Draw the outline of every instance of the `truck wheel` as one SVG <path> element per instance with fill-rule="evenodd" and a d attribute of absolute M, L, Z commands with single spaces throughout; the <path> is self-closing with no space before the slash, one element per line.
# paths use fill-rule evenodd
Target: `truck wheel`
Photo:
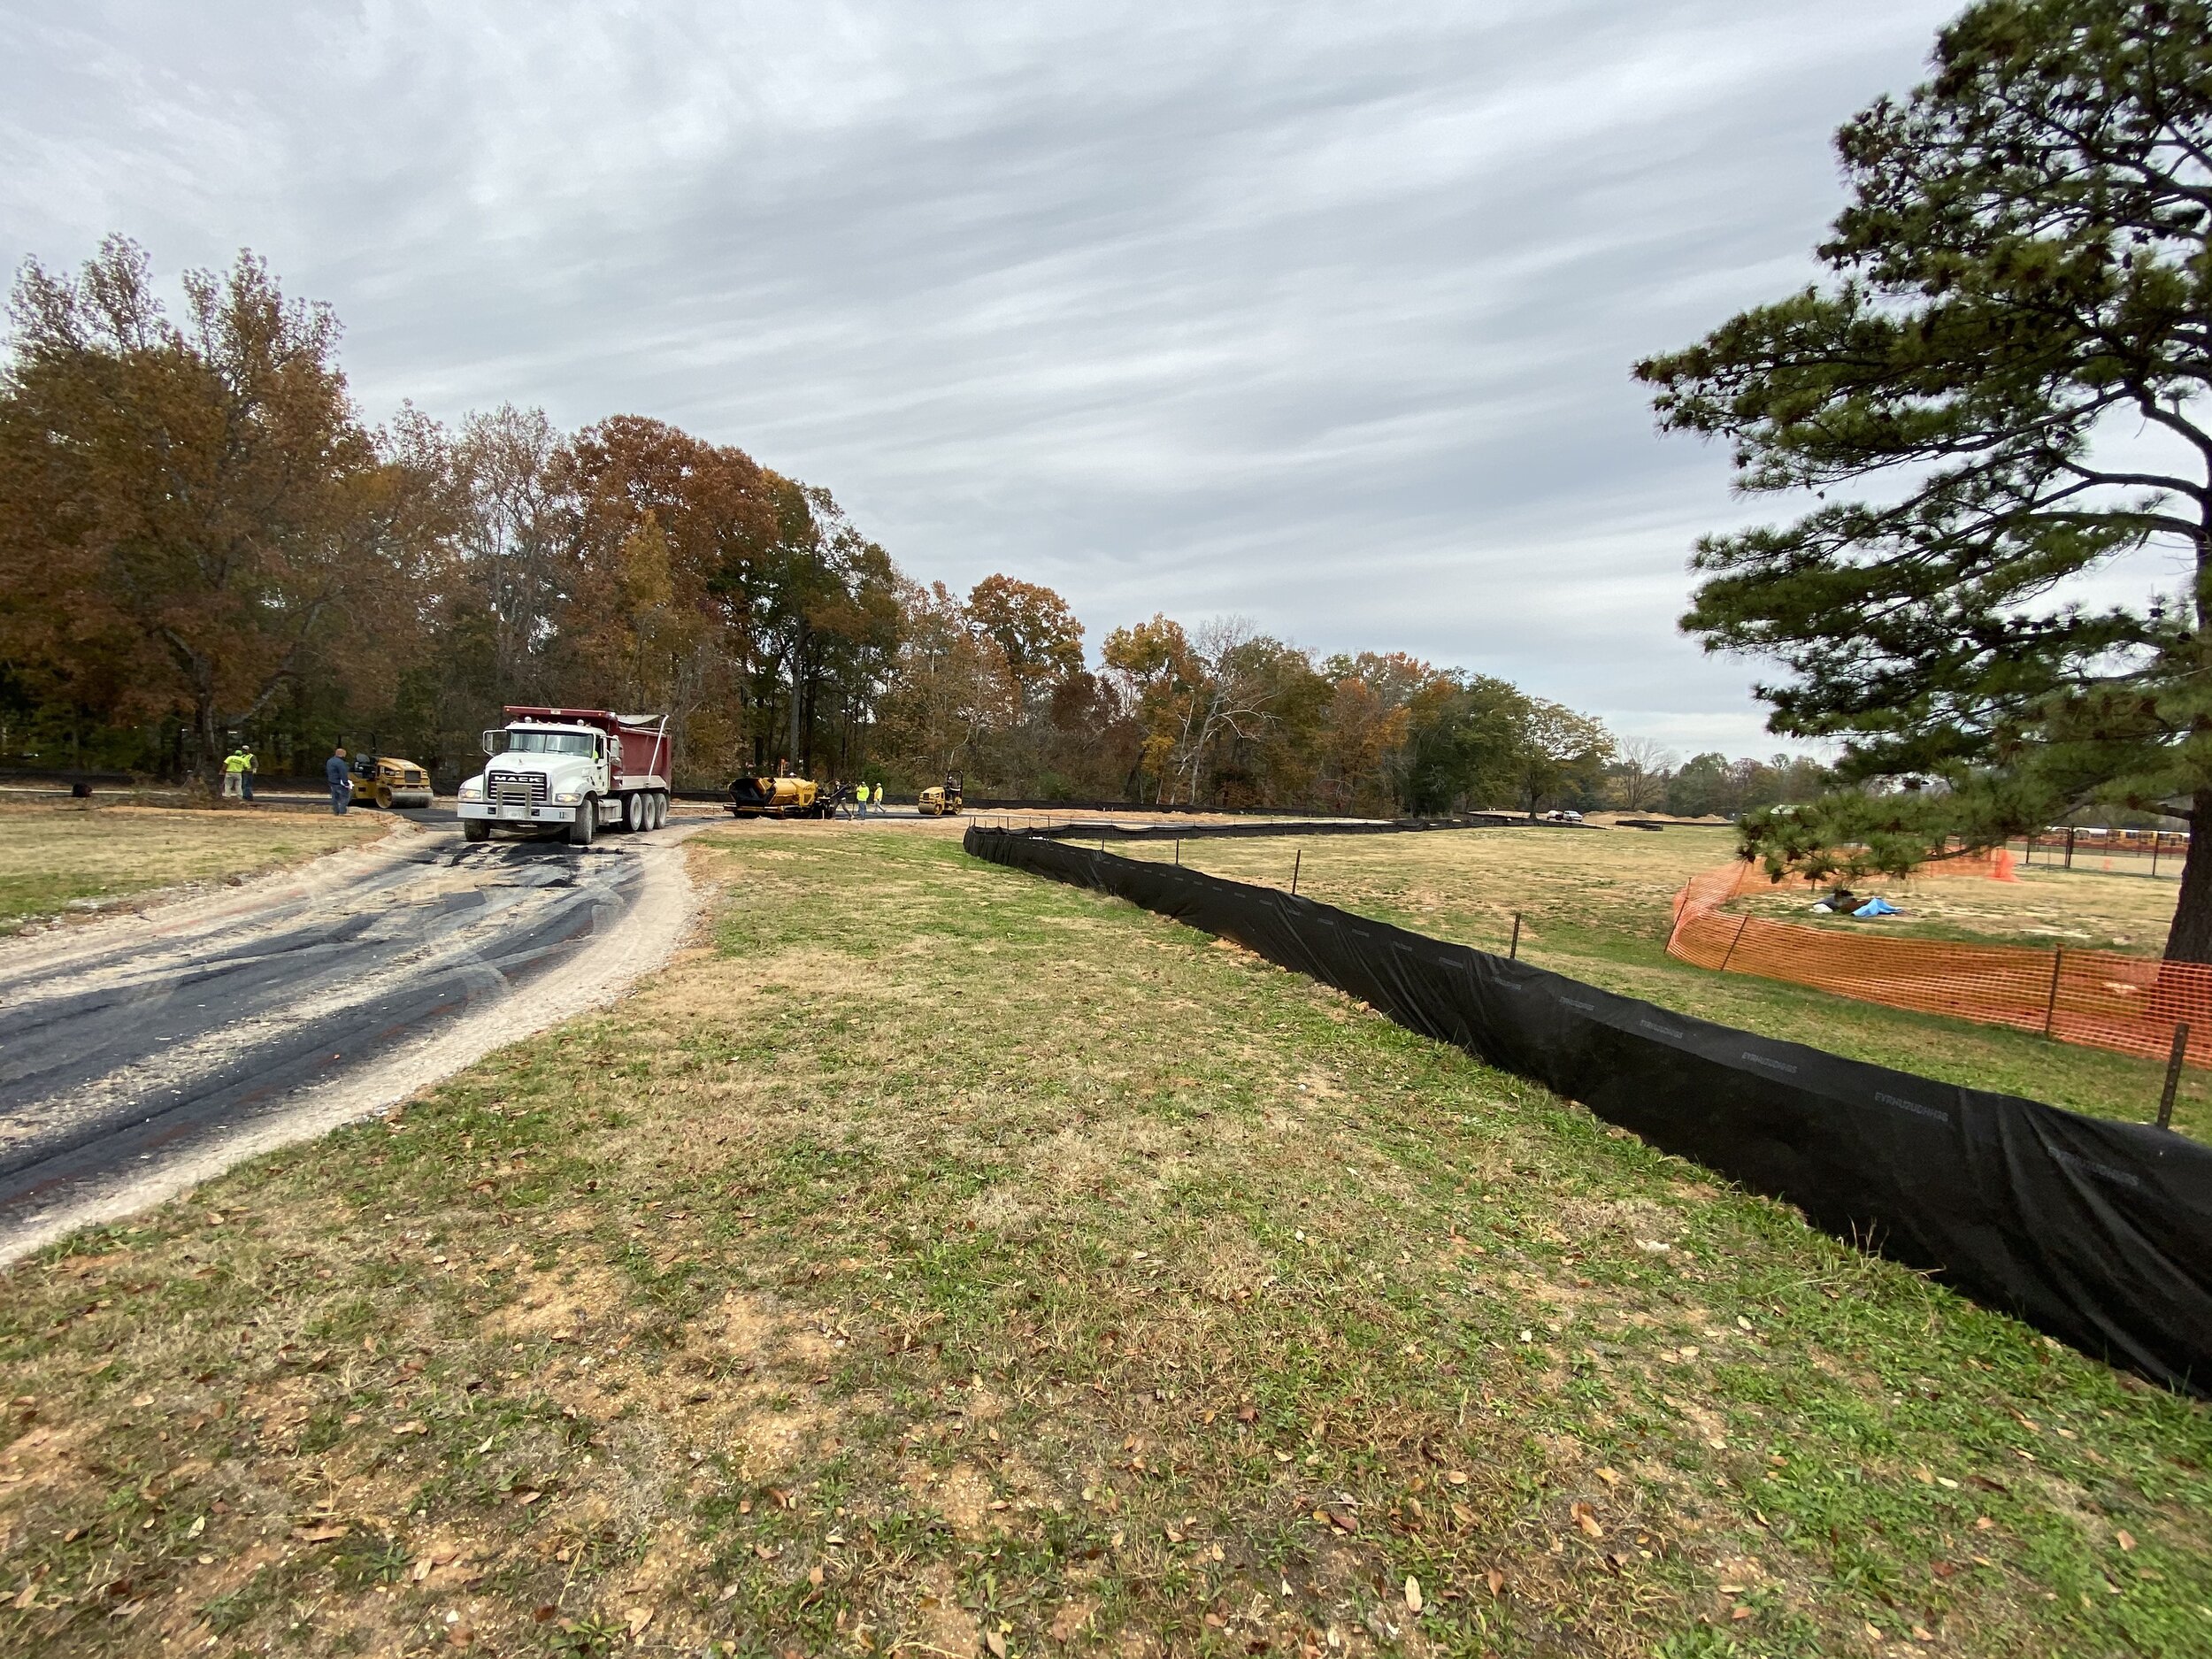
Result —
<path fill-rule="evenodd" d="M 597 801 L 588 795 L 578 806 L 575 817 L 569 825 L 566 838 L 569 845 L 580 847 L 592 846 L 597 825 Z"/>
<path fill-rule="evenodd" d="M 667 813 L 667 798 L 664 794 L 656 791 L 649 795 L 650 811 L 649 828 L 656 830 L 665 826 Z"/>
<path fill-rule="evenodd" d="M 488 820 L 472 818 L 463 820 L 463 830 L 465 841 L 471 843 L 481 843 L 489 841 L 491 826 Z"/>

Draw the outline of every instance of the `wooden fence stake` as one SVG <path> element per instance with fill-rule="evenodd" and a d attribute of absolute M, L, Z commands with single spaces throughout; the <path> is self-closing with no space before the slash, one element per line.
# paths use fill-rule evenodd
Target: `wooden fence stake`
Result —
<path fill-rule="evenodd" d="M 2177 1022 L 2156 1122 L 2160 1129 L 2170 1129 L 2173 1106 L 2184 1063 L 2190 1026 L 2186 1021 Z"/>
<path fill-rule="evenodd" d="M 2043 1035 L 2048 1039 L 2053 1033 L 2056 997 L 2058 993 L 2062 964 L 2062 948 L 2055 948 L 2053 969 L 2047 1000 L 2047 1010 Z"/>
<path fill-rule="evenodd" d="M 1302 855 L 1302 849 L 1298 849 L 1295 853 L 1294 866 L 1294 875 L 1290 891 L 1293 895 L 1296 895 Z"/>
<path fill-rule="evenodd" d="M 1740 920 L 1736 934 L 1732 937 L 1731 943 L 1724 956 L 1723 961 L 1717 971 L 1724 972 L 1736 948 L 1747 927 L 1751 918 L 1747 912 Z"/>
<path fill-rule="evenodd" d="M 1522 913 L 1515 912 L 1513 918 L 1513 925 L 1509 953 L 1509 959 L 1517 959 L 1517 946 L 1522 926 Z"/>

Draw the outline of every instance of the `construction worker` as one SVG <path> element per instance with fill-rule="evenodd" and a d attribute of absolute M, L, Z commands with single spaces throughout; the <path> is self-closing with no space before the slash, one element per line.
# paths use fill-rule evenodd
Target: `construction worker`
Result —
<path fill-rule="evenodd" d="M 256 773 L 257 770 L 257 758 L 250 746 L 241 745 L 244 764 L 241 775 L 242 801 L 250 803 L 254 799 L 254 785 Z"/>
<path fill-rule="evenodd" d="M 864 780 L 856 784 L 855 789 L 855 797 L 856 807 L 856 817 L 863 819 L 867 816 L 871 795 L 869 786 Z"/>
<path fill-rule="evenodd" d="M 330 791 L 333 815 L 344 816 L 348 812 L 353 785 L 346 749 L 341 745 L 326 762 L 326 773 Z"/>
<path fill-rule="evenodd" d="M 226 798 L 243 798 L 243 782 L 248 763 L 242 746 L 230 753 L 225 759 L 221 794 Z"/>

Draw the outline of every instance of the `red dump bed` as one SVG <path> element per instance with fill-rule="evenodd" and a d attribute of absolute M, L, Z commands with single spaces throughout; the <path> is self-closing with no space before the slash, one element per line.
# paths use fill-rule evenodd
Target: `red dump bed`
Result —
<path fill-rule="evenodd" d="M 508 705 L 503 710 L 508 720 L 526 720 L 589 726 L 615 737 L 616 787 L 635 786 L 650 778 L 664 785 L 668 780 L 669 749 L 665 716 L 620 715 L 608 710 Z"/>

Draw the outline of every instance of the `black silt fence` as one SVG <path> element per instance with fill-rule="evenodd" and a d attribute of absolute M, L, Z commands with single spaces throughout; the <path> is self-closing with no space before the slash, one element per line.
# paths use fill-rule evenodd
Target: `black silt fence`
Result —
<path fill-rule="evenodd" d="M 1499 816 L 1474 815 L 1449 818 L 1379 820 L 1279 820 L 1253 823 L 1125 825 L 1101 821 L 1079 821 L 1063 825 L 1025 828 L 1018 833 L 1066 841 L 1156 841 L 1320 835 L 1372 835 L 1517 826 L 1525 821 Z M 1578 827 L 1555 825 L 1542 827 Z"/>
<path fill-rule="evenodd" d="M 979 825 L 966 831 L 966 851 L 993 862 L 1108 893 L 1217 936 L 1361 999 L 1402 1025 L 1547 1087 L 1657 1147 L 1799 1208 L 1816 1227 L 1924 1271 L 2083 1350 L 2177 1388 L 2212 1394 L 2212 1149 L 2157 1128 L 2093 1118 L 2024 1099 L 1940 1082 L 1671 1012 L 1533 966 L 1425 936 L 1284 892 Z"/>

